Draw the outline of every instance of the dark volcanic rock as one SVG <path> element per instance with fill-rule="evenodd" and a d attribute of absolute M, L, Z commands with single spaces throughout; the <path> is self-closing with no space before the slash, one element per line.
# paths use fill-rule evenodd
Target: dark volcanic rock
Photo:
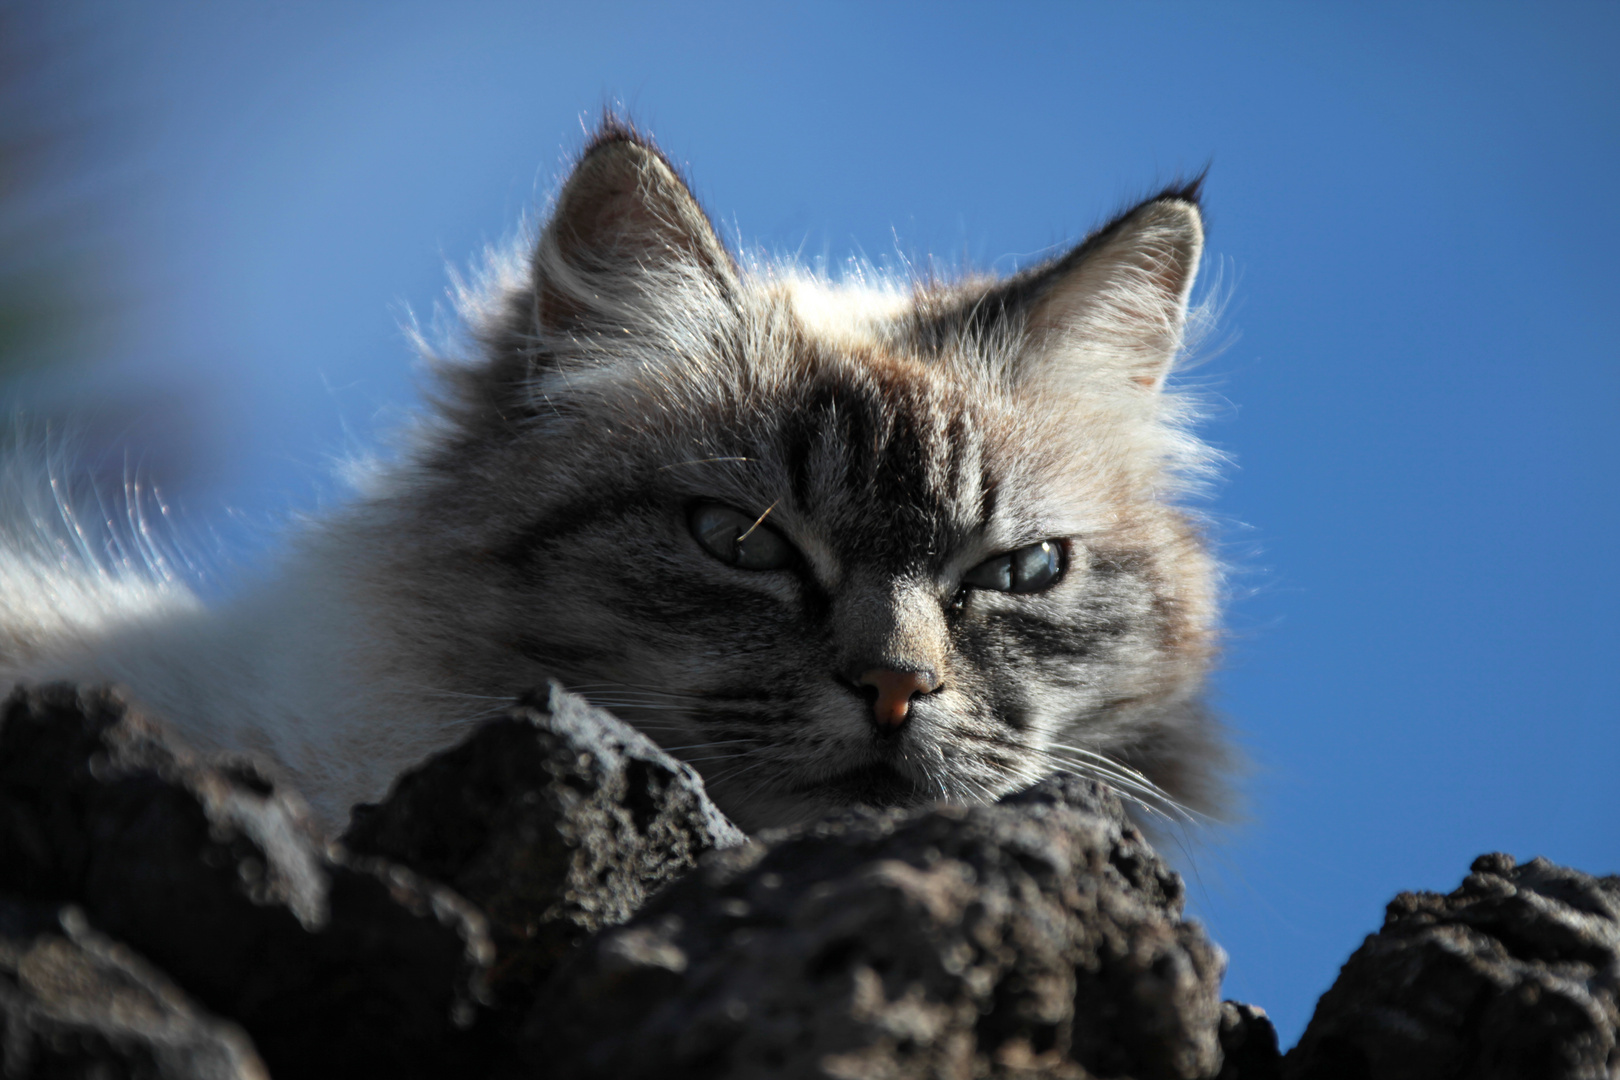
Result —
<path fill-rule="evenodd" d="M 1471 873 L 1453 894 L 1401 893 L 1388 907 L 1384 926 L 1354 953 L 1318 1007 L 1301 1041 L 1286 1057 L 1285 1075 L 1302 1080 L 1435 1080 L 1457 1077 L 1497 1080 L 1594 1080 L 1620 1075 L 1620 877 L 1597 878 L 1538 859 L 1519 867 L 1510 856 L 1495 854 L 1476 859 Z"/>
<path fill-rule="evenodd" d="M 616 719 L 553 687 L 401 778 L 383 805 L 357 808 L 345 848 L 324 843 L 300 801 L 249 760 L 201 758 L 109 691 L 58 686 L 18 690 L 0 705 L 0 1076 L 39 1080 L 71 1076 L 248 1080 L 276 1077 L 851 1078 L 973 1077 L 1168 1080 L 1580 1080 L 1620 1077 L 1620 881 L 1499 855 L 1481 857 L 1456 893 L 1402 893 L 1323 999 L 1301 1043 L 1283 1060 L 1263 1010 L 1217 999 L 1224 957 L 1182 913 L 1182 888 L 1101 784 L 1060 776 L 993 806 L 902 812 L 858 811 L 748 843 L 709 803 L 695 774 Z M 433 877 L 487 907 L 499 943 L 501 1008 L 487 1009 L 492 948 L 483 913 Z"/>
<path fill-rule="evenodd" d="M 351 850 L 382 856 L 450 886 L 487 912 L 500 958 L 492 980 L 498 996 L 521 1000 L 589 933 L 627 920 L 655 890 L 691 870 L 706 850 L 743 843 L 745 838 L 710 802 L 696 773 L 619 719 L 552 684 L 548 693 L 532 695 L 505 717 L 483 724 L 463 743 L 403 775 L 380 805 L 357 807 L 344 841 Z"/>
<path fill-rule="evenodd" d="M 1220 981 L 1225 958 L 1196 925 L 1181 921 L 1182 886 L 1123 817 L 1115 798 L 1093 782 L 1063 776 L 996 806 L 940 809 L 915 815 L 856 813 L 706 859 L 700 871 L 656 897 L 628 925 L 599 934 L 557 972 L 531 1016 L 525 1054 L 507 1066 L 511 1076 L 908 1078 L 997 1076 L 1183 1078 L 1214 1076 L 1219 1067 Z"/>
<path fill-rule="evenodd" d="M 1215 1080 L 1282 1080 L 1282 1060 L 1275 1028 L 1264 1010 L 1255 1006 L 1231 1001 L 1222 1003 L 1219 1036 L 1223 1058 L 1222 1067 Z"/>
<path fill-rule="evenodd" d="M 11 1080 L 76 1076 L 123 1080 L 268 1080 L 269 1075 L 241 1028 L 203 1012 L 161 974 L 129 950 L 92 931 L 76 908 L 58 909 L 0 900 L 0 1074 Z"/>
<path fill-rule="evenodd" d="M 126 944 L 159 967 L 203 1007 L 241 1023 L 277 1076 L 436 1076 L 459 1055 L 460 1026 L 469 1020 L 490 951 L 482 917 L 456 896 L 379 860 L 345 861 L 328 852 L 300 803 L 247 762 L 210 767 L 111 691 L 48 686 L 18 689 L 0 707 L 0 890 L 38 903 L 77 903 L 95 928 Z"/>

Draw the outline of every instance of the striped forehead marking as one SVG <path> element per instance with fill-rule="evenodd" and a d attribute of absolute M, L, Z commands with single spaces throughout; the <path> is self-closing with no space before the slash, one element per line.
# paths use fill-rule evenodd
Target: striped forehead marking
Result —
<path fill-rule="evenodd" d="M 876 362 L 845 355 L 822 365 L 812 387 L 783 404 L 779 449 L 793 501 L 800 511 L 832 532 L 826 539 L 850 557 L 868 557 L 887 563 L 914 563 L 923 557 L 945 557 L 976 530 L 983 528 L 995 507 L 994 482 L 984 444 L 983 421 L 946 378 L 929 377 L 912 364 Z"/>

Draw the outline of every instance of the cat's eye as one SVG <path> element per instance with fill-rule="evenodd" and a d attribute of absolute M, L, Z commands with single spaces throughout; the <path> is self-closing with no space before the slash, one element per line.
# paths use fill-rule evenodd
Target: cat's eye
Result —
<path fill-rule="evenodd" d="M 970 569 L 963 579 L 963 584 L 972 588 L 1014 593 L 1035 593 L 1051 587 L 1061 575 L 1063 566 L 1062 546 L 1058 541 L 1047 540 L 993 557 Z"/>
<path fill-rule="evenodd" d="M 697 506 L 690 512 L 689 523 L 693 536 L 706 551 L 726 564 L 748 570 L 770 570 L 787 568 L 797 561 L 798 553 L 790 543 L 756 517 L 721 504 L 705 503 Z"/>

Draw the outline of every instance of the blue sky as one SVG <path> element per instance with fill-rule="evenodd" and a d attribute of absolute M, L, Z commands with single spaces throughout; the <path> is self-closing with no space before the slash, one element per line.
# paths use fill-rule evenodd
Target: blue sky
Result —
<path fill-rule="evenodd" d="M 419 380 L 399 323 L 441 301 L 447 276 L 545 200 L 589 116 L 619 101 L 687 167 L 706 206 L 750 246 L 826 257 L 919 258 L 1007 270 L 1070 240 L 1135 196 L 1208 165 L 1209 280 L 1226 304 L 1215 352 L 1191 375 L 1217 406 L 1204 432 L 1234 459 L 1212 507 L 1233 572 L 1228 659 L 1215 693 L 1253 759 L 1249 820 L 1185 859 L 1196 913 L 1232 956 L 1227 994 L 1268 1008 L 1289 1045 L 1341 964 L 1399 889 L 1452 889 L 1481 851 L 1541 854 L 1598 873 L 1620 872 L 1617 442 L 1620 218 L 1611 189 L 1620 173 L 1620 8 L 1604 5 L 1159 4 L 791 5 L 205 4 L 65 7 L 60 45 L 98 131 L 82 162 L 118 296 L 94 366 L 72 370 L 57 395 L 137 401 L 139 437 L 180 439 L 197 453 L 169 487 L 194 534 L 221 532 L 246 566 L 285 516 L 341 497 L 330 463 L 374 443 L 412 405 Z"/>

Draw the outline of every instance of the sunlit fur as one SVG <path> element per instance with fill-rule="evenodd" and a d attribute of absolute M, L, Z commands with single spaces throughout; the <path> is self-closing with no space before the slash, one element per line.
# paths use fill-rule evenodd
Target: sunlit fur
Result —
<path fill-rule="evenodd" d="M 586 149 L 533 242 L 493 260 L 483 281 L 459 289 L 462 332 L 430 350 L 442 391 L 393 464 L 369 472 L 351 505 L 295 531 L 274 582 L 218 610 L 207 610 L 171 585 L 113 572 L 48 543 L 12 540 L 0 563 L 0 674 L 117 679 L 205 743 L 261 749 L 291 769 L 326 819 L 341 824 L 351 803 L 378 797 L 398 770 L 453 741 L 516 693 L 553 677 L 620 714 L 699 769 L 717 803 L 746 829 L 790 823 L 857 801 L 898 804 L 992 800 L 1061 767 L 1101 776 L 1152 812 L 1218 809 L 1227 751 L 1199 697 L 1213 650 L 1217 573 L 1193 519 L 1176 504 L 1210 465 L 1166 376 L 1182 345 L 1202 238 L 1195 185 L 1169 191 L 1123 214 L 1068 254 L 1009 279 L 842 282 L 728 253 L 678 175 L 644 137 L 610 120 Z M 803 555 L 791 569 L 747 572 L 716 560 L 689 533 L 688 512 L 698 502 L 719 502 L 761 519 Z M 1046 539 L 1063 543 L 1067 570 L 1049 591 L 1019 595 L 961 588 L 962 574 L 987 558 Z M 882 733 L 846 674 L 867 667 L 934 669 L 943 685 L 915 701 L 899 735 Z"/>

